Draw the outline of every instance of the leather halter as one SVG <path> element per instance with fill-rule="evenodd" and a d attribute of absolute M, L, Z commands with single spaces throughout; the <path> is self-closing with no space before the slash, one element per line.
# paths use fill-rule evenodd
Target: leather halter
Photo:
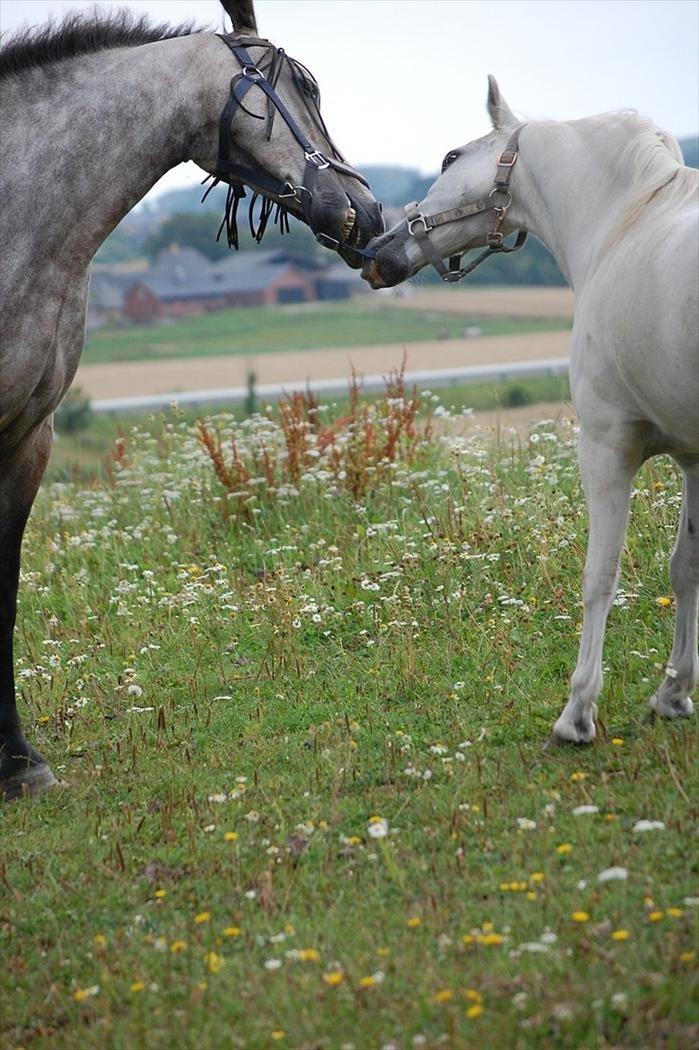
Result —
<path fill-rule="evenodd" d="M 523 247 L 528 235 L 527 229 L 519 229 L 513 246 L 506 246 L 501 228 L 512 201 L 510 185 L 513 170 L 519 155 L 519 137 L 524 125 L 520 125 L 515 130 L 497 159 L 497 169 L 493 187 L 488 197 L 469 204 L 430 215 L 423 215 L 415 201 L 405 207 L 408 232 L 416 241 L 428 262 L 432 264 L 446 283 L 453 283 L 461 280 L 494 254 L 515 252 Z M 494 211 L 495 219 L 493 230 L 486 237 L 487 249 L 465 267 L 459 267 L 463 252 L 450 257 L 448 269 L 428 236 L 429 231 L 439 226 L 460 220 L 469 216 Z M 494 203 L 493 198 L 500 199 L 500 203 Z"/>
<path fill-rule="evenodd" d="M 256 241 L 261 241 L 275 203 L 277 208 L 275 218 L 283 232 L 288 229 L 288 207 L 296 204 L 301 219 L 312 229 L 319 243 L 334 250 L 343 248 L 364 256 L 364 250 L 340 241 L 314 229 L 311 219 L 313 193 L 321 173 L 330 169 L 355 179 L 369 190 L 369 184 L 361 174 L 346 163 L 330 138 L 316 105 L 314 113 L 307 107 L 322 131 L 334 156 L 329 156 L 317 149 L 307 137 L 275 90 L 276 75 L 271 81 L 255 63 L 246 48 L 252 45 L 274 50 L 273 68 L 279 68 L 284 60 L 293 65 L 294 77 L 298 85 L 296 70 L 304 68 L 289 58 L 284 51 L 262 38 L 232 34 L 218 34 L 240 64 L 242 72 L 231 80 L 229 97 L 220 116 L 218 158 L 212 185 L 208 187 L 203 200 L 218 182 L 226 182 L 229 187 L 224 218 L 217 239 L 225 227 L 229 247 L 239 248 L 236 215 L 239 201 L 246 197 L 245 184 L 253 188 L 253 197 L 250 206 L 250 230 Z M 242 101 L 253 86 L 259 88 L 267 98 L 269 135 L 275 111 L 280 116 L 303 151 L 306 163 L 302 184 L 296 186 L 287 180 L 279 180 L 257 164 L 253 167 L 233 162 L 230 158 L 231 132 L 232 122 L 239 107 L 249 114 Z M 257 229 L 253 221 L 253 207 L 259 195 L 264 198 Z"/>

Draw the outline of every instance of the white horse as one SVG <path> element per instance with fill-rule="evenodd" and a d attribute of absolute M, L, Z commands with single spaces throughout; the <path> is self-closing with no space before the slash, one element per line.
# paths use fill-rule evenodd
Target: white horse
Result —
<path fill-rule="evenodd" d="M 668 452 L 684 472 L 684 500 L 670 570 L 676 605 L 674 644 L 664 680 L 649 702 L 653 712 L 668 718 L 693 714 L 690 696 L 698 678 L 697 617 L 699 606 L 699 403 L 697 171 L 684 167 L 677 141 L 634 112 L 615 113 L 569 122 L 518 122 L 491 77 L 488 100 L 493 132 L 446 155 L 443 172 L 420 204 L 407 206 L 408 219 L 371 243 L 377 258 L 365 265 L 364 276 L 374 288 L 397 284 L 432 261 L 449 281 L 462 275 L 457 258 L 448 272 L 440 259 L 487 243 L 491 250 L 502 250 L 502 235 L 526 228 L 546 244 L 575 292 L 576 302 L 570 365 L 571 391 L 580 422 L 579 460 L 591 522 L 584 576 L 584 624 L 568 701 L 556 723 L 551 742 L 590 743 L 595 737 L 596 700 L 603 686 L 602 649 L 607 616 L 615 595 L 633 476 L 650 456 Z"/>

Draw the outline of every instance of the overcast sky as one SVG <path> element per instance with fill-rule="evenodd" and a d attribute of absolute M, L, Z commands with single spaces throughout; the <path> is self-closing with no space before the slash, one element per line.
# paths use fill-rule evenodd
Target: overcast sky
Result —
<path fill-rule="evenodd" d="M 313 71 L 321 87 L 324 117 L 337 143 L 353 163 L 392 163 L 434 171 L 448 149 L 486 132 L 486 73 L 494 72 L 511 107 L 526 117 L 574 118 L 621 108 L 636 108 L 679 137 L 696 134 L 699 127 L 699 79 L 698 75 L 699 3 L 695 0 L 256 0 L 259 31 L 305 63 Z M 98 8 L 125 7 L 174 23 L 193 17 L 200 23 L 220 30 L 223 12 L 217 0 L 99 0 Z M 92 0 L 0 0 L 0 28 L 7 33 L 24 24 L 37 24 L 71 10 L 93 8 Z M 189 164 L 169 173 L 162 182 L 167 186 L 198 180 L 199 171 Z"/>

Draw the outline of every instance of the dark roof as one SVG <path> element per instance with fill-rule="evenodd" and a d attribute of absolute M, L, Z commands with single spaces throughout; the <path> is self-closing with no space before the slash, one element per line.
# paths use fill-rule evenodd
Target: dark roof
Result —
<path fill-rule="evenodd" d="M 191 22 L 172 27 L 165 24 L 152 25 L 146 16 L 135 17 L 128 9 L 117 10 L 106 15 L 95 9 L 88 14 L 68 13 L 59 24 L 51 21 L 42 26 L 19 29 L 0 49 L 0 79 L 29 69 L 112 48 L 133 47 L 162 40 L 189 35 L 198 31 Z"/>
<path fill-rule="evenodd" d="M 132 284 L 141 283 L 163 301 L 214 298 L 224 295 L 262 291 L 278 280 L 282 276 L 291 273 L 301 281 L 303 275 L 294 273 L 293 268 L 286 265 L 271 265 L 254 267 L 233 273 L 215 272 L 215 267 L 193 279 L 184 282 L 151 272 L 142 275 Z"/>

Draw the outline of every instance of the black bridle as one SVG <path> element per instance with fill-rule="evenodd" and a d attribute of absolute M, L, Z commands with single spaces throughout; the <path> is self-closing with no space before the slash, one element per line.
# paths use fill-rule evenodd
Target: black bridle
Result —
<path fill-rule="evenodd" d="M 201 200 L 221 181 L 228 184 L 224 218 L 218 232 L 217 241 L 225 228 L 228 247 L 239 248 L 237 210 L 241 199 L 246 197 L 245 184 L 254 189 L 249 209 L 250 233 L 259 244 L 267 227 L 270 216 L 276 207 L 274 219 L 283 234 L 289 230 L 288 216 L 290 211 L 312 229 L 319 243 L 334 250 L 342 248 L 371 258 L 374 254 L 314 229 L 311 215 L 313 195 L 321 174 L 330 169 L 354 179 L 369 190 L 369 184 L 359 172 L 347 164 L 332 140 L 320 113 L 318 85 L 306 67 L 263 38 L 230 34 L 218 34 L 241 66 L 241 72 L 231 79 L 229 97 L 220 117 L 218 157 L 215 174 L 206 179 L 214 179 Z M 301 185 L 278 179 L 255 162 L 250 166 L 231 161 L 230 154 L 232 123 L 239 107 L 255 119 L 266 119 L 249 111 L 242 102 L 252 87 L 260 88 L 267 100 L 267 140 L 270 141 L 275 117 L 278 113 L 305 154 L 306 165 Z M 276 91 L 276 85 L 285 63 L 291 72 L 292 80 L 307 111 L 330 149 L 322 152 L 310 141 Z M 270 52 L 270 60 L 264 72 L 253 60 L 247 47 L 262 47 Z M 254 207 L 260 197 L 262 201 L 259 217 L 255 226 Z"/>
<path fill-rule="evenodd" d="M 497 169 L 493 187 L 488 197 L 466 205 L 431 215 L 421 213 L 416 202 L 405 207 L 408 232 L 416 241 L 428 262 L 432 264 L 446 283 L 453 283 L 461 280 L 494 254 L 516 252 L 524 246 L 529 232 L 525 229 L 520 229 L 512 246 L 506 246 L 502 226 L 512 201 L 510 185 L 513 170 L 519 155 L 519 136 L 525 124 L 516 128 L 497 160 Z M 429 237 L 429 230 L 473 215 L 493 211 L 495 218 L 494 228 L 486 236 L 487 248 L 465 267 L 460 266 L 463 253 L 450 256 L 448 269 Z M 447 169 L 450 153 L 442 166 L 442 173 Z"/>

